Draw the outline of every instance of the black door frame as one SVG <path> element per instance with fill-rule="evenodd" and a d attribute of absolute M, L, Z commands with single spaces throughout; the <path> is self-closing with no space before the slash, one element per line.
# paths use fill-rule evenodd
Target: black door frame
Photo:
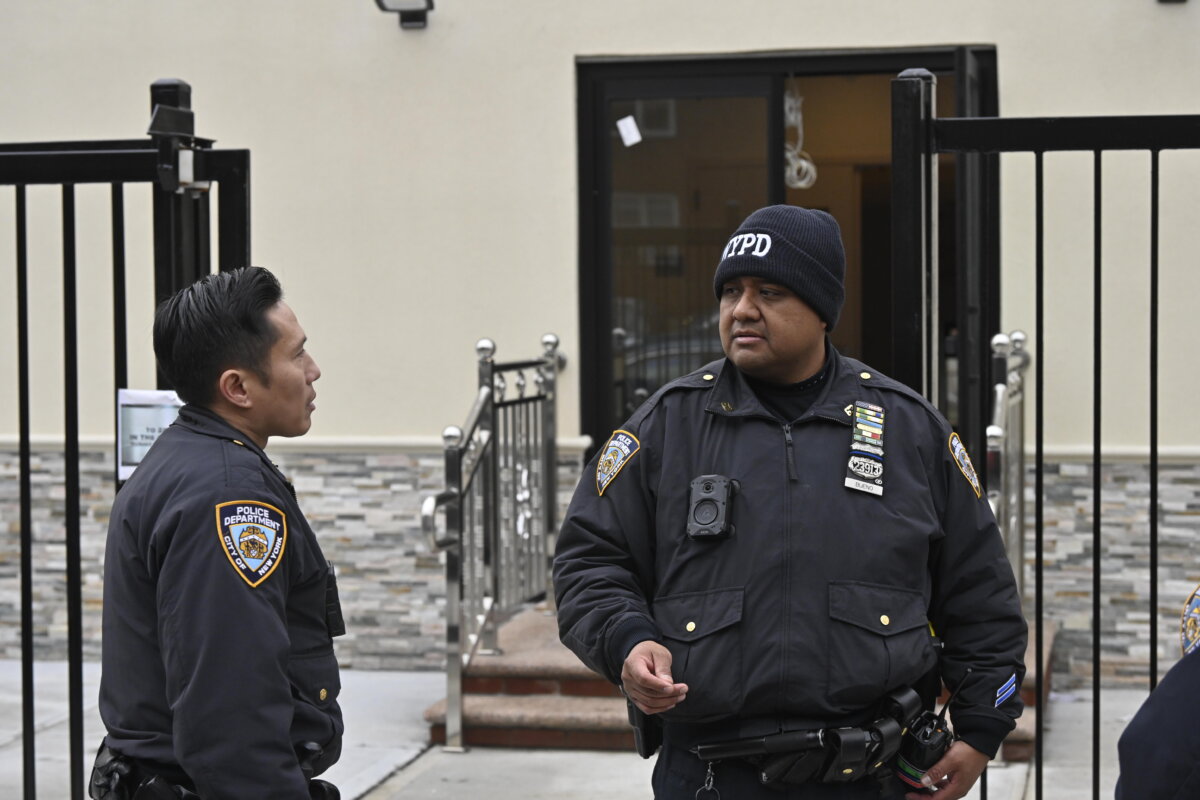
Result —
<path fill-rule="evenodd" d="M 896 74 L 907 68 L 922 67 L 935 74 L 953 74 L 958 78 L 956 103 L 959 115 L 998 116 L 996 57 L 994 45 L 946 46 L 876 49 L 806 50 L 727 55 L 626 57 L 578 57 L 576 63 L 579 205 L 579 330 L 581 374 L 581 430 L 593 438 L 593 450 L 611 429 L 615 411 L 612 407 L 611 273 L 609 267 L 609 177 L 605 104 L 633 86 L 671 85 L 673 91 L 685 84 L 706 86 L 706 95 L 720 96 L 745 78 L 767 79 L 780 102 L 769 103 L 771 139 L 768 157 L 770 203 L 784 202 L 786 190 L 782 179 L 783 123 L 782 95 L 784 77 L 859 74 Z M 959 207 L 957 225 L 961 235 L 967 225 L 998 226 L 998 181 L 984 169 L 965 169 L 958 180 Z M 965 286 L 960 286 L 959 311 L 980 308 L 982 330 L 998 330 L 999 250 L 960 260 L 980 270 L 981 297 L 962 297 Z M 997 242 L 996 237 L 957 236 L 957 242 Z M 978 370 L 985 370 L 990 354 L 981 353 Z M 959 370 L 964 376 L 976 373 L 970 368 Z"/>

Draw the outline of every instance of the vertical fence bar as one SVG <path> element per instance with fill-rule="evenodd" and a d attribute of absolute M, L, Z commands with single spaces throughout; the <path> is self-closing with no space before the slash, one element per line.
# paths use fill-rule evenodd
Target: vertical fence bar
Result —
<path fill-rule="evenodd" d="M 445 470 L 445 485 L 448 492 L 456 492 L 456 496 L 445 505 L 447 535 L 458 542 L 446 548 L 446 658 L 447 690 L 445 724 L 445 749 L 449 751 L 462 750 L 464 745 L 462 731 L 462 680 L 463 660 L 462 656 L 463 612 L 462 608 L 463 558 L 468 549 L 463 527 L 464 508 L 472 501 L 464 495 L 462 481 L 462 431 L 454 426 L 443 431 Z"/>
<path fill-rule="evenodd" d="M 484 598 L 490 595 L 496 603 L 497 581 L 493 572 L 496 556 L 493 545 L 497 541 L 500 516 L 498 505 L 501 499 L 500 486 L 503 449 L 499 404 L 504 399 L 504 377 L 496 371 L 494 359 L 496 347 L 492 340 L 484 339 L 477 342 L 476 349 L 478 357 L 478 385 L 491 391 L 488 410 L 480 416 L 478 427 L 480 434 L 488 439 L 488 450 L 480 454 L 482 474 L 475 480 L 482 479 L 483 506 L 475 524 L 470 529 L 479 549 L 472 561 L 474 573 L 474 594 L 478 602 L 475 624 L 479 626 L 480 646 L 485 650 L 495 650 L 498 644 L 498 638 L 490 623 Z"/>
<path fill-rule="evenodd" d="M 536 524 L 533 511 L 536 505 L 536 500 L 531 491 L 534 478 L 533 469 L 535 461 L 533 457 L 534 433 L 531 418 L 536 397 L 521 405 L 521 494 L 524 499 L 520 513 L 523 536 L 516 542 L 517 548 L 513 555 L 518 564 L 519 582 L 519 603 L 530 597 L 530 590 L 535 539 L 533 529 Z"/>
<path fill-rule="evenodd" d="M 114 357 L 114 379 L 115 389 L 128 388 L 127 368 L 127 333 L 126 280 L 123 184 L 113 183 L 111 187 L 111 199 L 112 265 Z"/>
<path fill-rule="evenodd" d="M 71 796 L 73 800 L 81 800 L 83 783 L 82 596 L 80 537 L 81 533 L 80 492 L 78 363 L 76 266 L 75 207 L 74 184 L 64 184 L 62 192 L 63 260 L 64 398 L 65 413 L 64 426 L 65 497 L 66 589 L 68 620 L 68 690 Z"/>
<path fill-rule="evenodd" d="M 1150 636 L 1149 690 L 1153 691 L 1157 684 L 1158 658 L 1158 506 L 1159 477 L 1158 472 L 1158 336 L 1159 256 L 1158 242 L 1159 232 L 1159 150 L 1151 150 L 1150 309 L 1150 388 L 1149 403 L 1150 433 L 1149 517 L 1150 527 L 1150 603 L 1149 616 L 1151 627 Z"/>
<path fill-rule="evenodd" d="M 525 550 L 519 535 L 525 528 L 524 514 L 527 510 L 525 503 L 520 501 L 527 484 L 527 439 L 528 431 L 526 425 L 528 406 L 523 397 L 521 403 L 511 409 L 512 483 L 513 500 L 511 522 L 506 528 L 506 557 L 509 562 L 507 572 L 511 582 L 503 611 L 508 611 L 524 599 L 524 569 L 523 562 Z M 525 377 L 522 373 L 521 380 L 523 386 Z"/>
<path fill-rule="evenodd" d="M 498 538 L 501 496 L 500 489 L 500 476 L 501 458 L 497 404 L 494 396 L 487 412 L 491 435 L 483 467 L 484 489 L 480 510 L 481 523 L 477 524 L 477 556 L 473 559 L 476 571 L 475 595 L 477 612 L 474 624 L 479 632 L 479 649 L 484 652 L 495 652 L 498 648 L 498 638 L 491 612 L 498 600 L 496 590 L 498 581 L 495 574 L 496 556 L 494 545 Z"/>
<path fill-rule="evenodd" d="M 517 513 L 521 512 L 517 502 L 517 492 L 521 491 L 521 476 L 517 469 L 520 464 L 521 448 L 520 405 L 506 405 L 500 414 L 504 427 L 504 446 L 502 471 L 504 491 L 500 496 L 500 516 L 496 529 L 497 569 L 492 571 L 496 578 L 494 590 L 500 605 L 498 613 L 508 609 L 512 598 L 512 585 L 516 576 L 514 570 L 514 538 L 516 531 Z"/>
<path fill-rule="evenodd" d="M 528 572 L 529 576 L 527 594 L 534 596 L 542 591 L 545 586 L 546 545 L 547 539 L 544 523 L 544 498 L 542 487 L 544 478 L 542 474 L 543 462 L 542 457 L 544 445 L 542 423 L 542 411 L 547 401 L 541 390 L 543 386 L 543 381 L 535 381 L 538 388 L 538 400 L 530 409 L 530 423 L 533 439 L 530 450 L 531 503 L 530 536 L 535 537 L 528 563 Z"/>
<path fill-rule="evenodd" d="M 18 370 L 20 521 L 20 569 L 21 577 L 20 604 L 21 615 L 23 790 L 25 800 L 35 800 L 36 788 L 35 711 L 34 659 L 32 600 L 32 512 L 31 477 L 28 290 L 27 279 L 27 222 L 26 187 L 18 184 L 16 192 L 16 281 Z"/>
<path fill-rule="evenodd" d="M 1035 800 L 1043 800 L 1044 710 L 1044 607 L 1044 540 L 1043 536 L 1044 514 L 1044 236 L 1044 154 L 1038 150 L 1035 155 L 1035 365 L 1035 539 L 1035 647 L 1036 657 L 1035 680 L 1035 753 L 1034 780 Z"/>
<path fill-rule="evenodd" d="M 892 303 L 893 335 L 891 375 L 923 394 L 928 389 L 927 336 L 926 321 L 928 253 L 930 222 L 927 218 L 931 159 L 929 129 L 931 125 L 934 76 L 926 70 L 914 69 L 902 72 L 892 83 L 893 124 L 892 141 L 893 161 L 892 184 Z"/>
<path fill-rule="evenodd" d="M 1094 154 L 1094 188 L 1093 231 L 1094 265 L 1093 275 L 1094 289 L 1093 444 L 1092 467 L 1093 491 L 1093 577 L 1093 639 L 1092 666 L 1093 670 L 1092 783 L 1094 800 L 1099 800 L 1100 777 L 1101 650 L 1102 620 L 1101 586 L 1102 508 L 1101 503 L 1102 365 L 1102 151 L 1096 150 Z"/>
<path fill-rule="evenodd" d="M 119 390 L 128 387 L 127 352 L 126 268 L 125 253 L 123 184 L 113 183 L 111 187 L 112 288 L 113 298 L 113 339 L 114 387 L 113 391 L 114 431 L 120 430 L 120 406 L 117 398 Z M 119 478 L 120 472 L 121 446 L 118 440 L 114 450 L 114 491 L 119 491 L 122 484 Z"/>
<path fill-rule="evenodd" d="M 545 574 L 546 578 L 546 597 L 548 606 L 553 607 L 554 597 L 552 582 L 552 566 L 556 537 L 557 496 L 556 491 L 557 475 L 556 424 L 555 416 L 558 337 L 553 334 L 546 334 L 541 339 L 547 366 L 538 372 L 542 377 L 544 395 L 541 418 L 543 445 L 542 485 L 543 497 L 544 533 L 546 540 Z"/>
<path fill-rule="evenodd" d="M 218 271 L 228 271 L 251 264 L 250 187 L 250 151 L 225 153 L 222 157 L 228 160 L 228 166 L 218 183 Z"/>

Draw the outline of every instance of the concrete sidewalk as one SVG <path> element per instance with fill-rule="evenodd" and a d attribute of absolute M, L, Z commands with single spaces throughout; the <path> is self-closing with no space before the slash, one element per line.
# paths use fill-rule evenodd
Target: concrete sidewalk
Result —
<path fill-rule="evenodd" d="M 425 800 L 433 798 L 485 797 L 489 800 L 582 800 L 586 798 L 649 798 L 652 761 L 641 760 L 634 753 L 476 748 L 462 754 L 427 747 L 428 731 L 421 715 L 426 707 L 446 693 L 443 673 L 343 670 L 341 699 L 347 727 L 342 760 L 325 775 L 340 787 L 344 800 Z M 1091 692 L 1054 695 L 1047 711 L 1043 797 L 1052 800 L 1088 800 L 1092 799 Z M 69 797 L 68 730 L 66 666 L 63 662 L 39 662 L 35 668 L 37 797 L 53 800 Z M 20 662 L 0 660 L 0 798 L 22 797 L 22 754 Z M 1110 690 L 1102 693 L 1100 798 L 1111 797 L 1117 774 L 1116 739 L 1147 693 L 1143 690 Z M 1033 776 L 1028 764 L 995 764 L 989 770 L 988 800 L 1033 800 Z M 103 731 L 96 706 L 99 664 L 84 665 L 86 771 Z M 969 797 L 982 797 L 977 788 Z"/>
<path fill-rule="evenodd" d="M 630 753 L 475 748 L 465 753 L 448 753 L 433 747 L 370 792 L 362 800 L 432 800 L 436 798 L 486 797 L 490 800 L 582 800 L 594 798 L 651 798 L 650 779 L 653 763 Z M 1091 694 L 1089 690 L 1054 696 L 1047 710 L 1045 762 L 1042 772 L 1042 797 L 1048 800 L 1089 800 L 1093 797 L 1091 741 L 1092 713 Z M 1105 690 L 1101 700 L 1101 770 L 1098 797 L 1111 799 L 1117 776 L 1116 740 L 1147 694 L 1142 690 Z M 1035 774 L 1030 763 L 993 763 L 988 771 L 987 800 L 1035 800 Z M 980 785 L 966 796 L 972 800 L 984 797 Z"/>
<path fill-rule="evenodd" d="M 426 750 L 429 731 L 422 718 L 423 709 L 445 694 L 445 674 L 434 672 L 399 672 L 343 670 L 341 700 L 346 726 L 341 759 L 325 776 L 339 786 L 346 800 L 365 796 L 371 789 Z M 35 744 L 37 797 L 52 800 L 70 798 L 69 729 L 66 662 L 37 662 L 35 666 Z M 0 799 L 23 797 L 22 691 L 20 661 L 0 660 Z M 100 664 L 84 663 L 84 722 L 85 782 L 95 751 L 104 733 L 97 706 Z"/>

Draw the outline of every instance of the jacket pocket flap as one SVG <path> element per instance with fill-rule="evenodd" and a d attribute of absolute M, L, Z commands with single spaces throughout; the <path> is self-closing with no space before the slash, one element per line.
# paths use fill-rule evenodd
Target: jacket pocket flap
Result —
<path fill-rule="evenodd" d="M 654 601 L 653 614 L 656 622 L 664 636 L 680 641 L 691 642 L 735 624 L 741 620 L 743 604 L 743 589 L 739 587 L 712 590 L 704 592 L 692 592 L 662 597 Z"/>
<path fill-rule="evenodd" d="M 921 592 L 909 589 L 865 583 L 834 582 L 829 585 L 830 618 L 868 630 L 880 636 L 892 636 L 927 624 L 925 602 Z"/>

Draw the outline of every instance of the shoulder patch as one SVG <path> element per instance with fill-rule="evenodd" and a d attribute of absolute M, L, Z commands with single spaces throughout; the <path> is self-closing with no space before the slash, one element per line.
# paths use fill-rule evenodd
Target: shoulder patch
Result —
<path fill-rule="evenodd" d="M 601 451 L 600 457 L 597 463 L 596 478 L 596 484 L 598 496 L 602 496 L 605 490 L 621 470 L 640 449 L 640 443 L 634 435 L 624 430 L 616 430 Z"/>
<path fill-rule="evenodd" d="M 1188 655 L 1200 647 L 1200 586 L 1197 586 L 1189 598 L 1184 608 L 1181 621 L 1181 643 L 1183 654 Z"/>
<path fill-rule="evenodd" d="M 287 532 L 286 514 L 274 506 L 259 501 L 241 500 L 217 504 L 215 508 L 216 527 L 221 546 L 233 568 L 246 583 L 253 588 L 258 586 L 270 576 L 281 560 L 286 546 Z"/>
<path fill-rule="evenodd" d="M 962 473 L 978 498 L 982 496 L 982 491 L 979 479 L 964 445 L 957 433 L 952 433 L 948 441 L 949 450 Z"/>

